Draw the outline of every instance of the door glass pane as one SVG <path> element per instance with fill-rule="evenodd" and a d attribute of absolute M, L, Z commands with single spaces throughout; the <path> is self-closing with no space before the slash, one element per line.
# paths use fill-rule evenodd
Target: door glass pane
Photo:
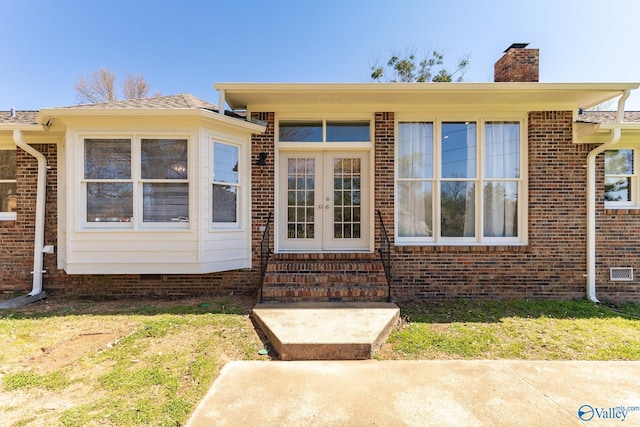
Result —
<path fill-rule="evenodd" d="M 370 125 L 369 121 L 328 121 L 326 130 L 328 142 L 355 142 L 370 141 Z"/>
<path fill-rule="evenodd" d="M 289 158 L 287 165 L 287 184 L 288 188 L 287 203 L 287 232 L 288 238 L 295 239 L 309 239 L 314 238 L 315 233 L 314 214 L 315 192 L 315 159 L 311 158 Z"/>
<path fill-rule="evenodd" d="M 483 190 L 484 208 L 484 237 L 517 237 L 518 224 L 517 220 L 518 214 L 518 182 L 495 181 L 493 182 L 485 182 Z"/>
<path fill-rule="evenodd" d="M 441 236 L 446 237 L 475 237 L 475 186 L 473 182 L 461 181 L 443 181 L 441 184 Z"/>
<path fill-rule="evenodd" d="M 442 178 L 476 178 L 476 124 L 473 122 L 451 122 L 442 124 Z"/>
<path fill-rule="evenodd" d="M 333 164 L 334 186 L 334 238 L 338 239 L 361 238 L 361 219 L 360 215 L 361 197 L 361 171 L 359 158 L 334 158 Z M 357 209 L 358 215 L 354 215 L 354 209 Z"/>
<path fill-rule="evenodd" d="M 322 142 L 322 121 L 281 121 L 279 124 L 279 141 L 288 142 Z"/>

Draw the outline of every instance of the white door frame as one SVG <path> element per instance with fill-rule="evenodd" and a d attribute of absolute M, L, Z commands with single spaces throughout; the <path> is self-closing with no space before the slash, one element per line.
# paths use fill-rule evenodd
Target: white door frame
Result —
<path fill-rule="evenodd" d="M 375 223 L 374 218 L 374 156 L 371 149 L 361 150 L 342 150 L 330 149 L 303 150 L 280 150 L 276 151 L 275 174 L 275 195 L 274 244 L 276 252 L 373 252 L 374 248 Z M 362 182 L 361 189 L 362 198 L 361 207 L 361 238 L 356 241 L 356 245 L 352 246 L 347 244 L 353 240 L 345 239 L 334 239 L 332 230 L 334 222 L 333 213 L 333 166 L 331 160 L 335 154 L 346 156 L 362 156 L 361 175 Z M 301 158 L 311 158 L 316 159 L 316 169 L 315 180 L 319 181 L 316 185 L 315 190 L 323 191 L 322 200 L 314 199 L 314 221 L 323 221 L 319 226 L 319 233 L 308 239 L 287 240 L 287 160 L 293 156 Z M 331 214 L 325 215 L 326 209 L 331 209 Z"/>

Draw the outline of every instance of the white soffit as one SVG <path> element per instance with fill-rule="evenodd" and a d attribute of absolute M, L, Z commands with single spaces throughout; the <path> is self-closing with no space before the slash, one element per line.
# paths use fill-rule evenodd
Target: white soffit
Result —
<path fill-rule="evenodd" d="M 353 84 L 339 83 L 217 83 L 214 88 L 224 91 L 226 101 L 232 109 L 249 109 L 253 111 L 288 110 L 328 107 L 347 110 L 355 108 L 366 111 L 396 111 L 414 107 L 452 106 L 457 108 L 479 106 L 486 108 L 527 110 L 540 109 L 561 109 L 572 110 L 580 108 L 586 109 L 621 95 L 624 90 L 638 88 L 639 83 L 358 83 Z"/>

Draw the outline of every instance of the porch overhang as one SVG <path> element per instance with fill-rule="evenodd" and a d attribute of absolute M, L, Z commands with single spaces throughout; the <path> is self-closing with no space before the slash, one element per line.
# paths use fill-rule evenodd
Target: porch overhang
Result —
<path fill-rule="evenodd" d="M 638 88 L 640 83 L 217 83 L 214 88 L 224 92 L 227 104 L 234 110 L 306 112 L 323 110 L 343 112 L 411 111 L 437 109 L 441 111 L 485 110 L 502 111 L 534 111 L 587 109 L 621 95 L 625 90 Z"/>

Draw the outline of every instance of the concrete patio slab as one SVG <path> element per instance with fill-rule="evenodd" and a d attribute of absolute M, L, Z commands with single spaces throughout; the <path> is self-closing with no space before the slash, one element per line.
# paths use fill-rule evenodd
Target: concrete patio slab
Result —
<path fill-rule="evenodd" d="M 292 303 L 260 303 L 253 308 L 253 316 L 260 328 L 264 332 L 271 344 L 282 360 L 355 360 L 370 359 L 374 353 L 386 339 L 399 318 L 399 308 L 393 303 L 361 302 L 343 302 L 329 303 L 307 302 L 296 302 Z"/>
<path fill-rule="evenodd" d="M 366 361 L 235 362 L 228 363 L 186 425 L 191 427 L 210 426 L 504 426 L 597 426 L 640 425 L 640 362 L 525 361 Z"/>

